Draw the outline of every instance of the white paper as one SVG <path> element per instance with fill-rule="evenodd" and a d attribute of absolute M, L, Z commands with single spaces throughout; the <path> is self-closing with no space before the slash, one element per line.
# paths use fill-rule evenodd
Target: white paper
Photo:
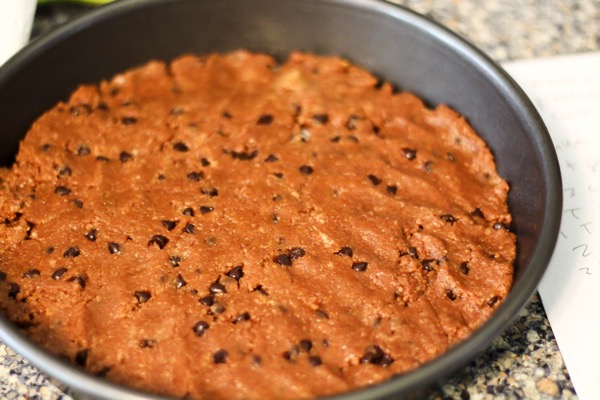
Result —
<path fill-rule="evenodd" d="M 28 42 L 31 30 L 36 4 L 36 0 L 0 0 L 0 66 L 22 47 Z"/>
<path fill-rule="evenodd" d="M 585 54 L 507 63 L 504 67 L 522 87 L 535 104 L 547 125 L 556 148 L 562 173 L 564 201 L 561 228 L 556 250 L 539 288 L 540 295 L 576 391 L 581 400 L 600 399 L 600 159 L 600 53 Z"/>

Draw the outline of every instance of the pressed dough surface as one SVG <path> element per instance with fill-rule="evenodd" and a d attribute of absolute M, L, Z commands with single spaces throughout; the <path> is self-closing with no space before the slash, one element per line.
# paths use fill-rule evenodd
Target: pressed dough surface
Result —
<path fill-rule="evenodd" d="M 497 174 L 490 151 L 462 117 L 444 105 L 431 110 L 409 93 L 395 93 L 390 85 L 339 58 L 296 53 L 280 66 L 269 56 L 239 51 L 224 55 L 183 56 L 168 64 L 154 61 L 97 85 L 79 87 L 68 102 L 59 104 L 36 121 L 21 146 L 14 167 L 0 171 L 0 308 L 32 338 L 54 353 L 112 381 L 158 393 L 191 398 L 301 398 L 337 393 L 375 383 L 415 368 L 469 336 L 501 303 L 512 283 L 515 237 L 508 230 L 511 220 L 506 203 L 508 186 Z"/>

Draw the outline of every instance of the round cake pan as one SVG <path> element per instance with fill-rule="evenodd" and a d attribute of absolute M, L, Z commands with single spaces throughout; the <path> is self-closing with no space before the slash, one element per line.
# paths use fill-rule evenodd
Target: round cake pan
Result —
<path fill-rule="evenodd" d="M 493 151 L 499 172 L 510 184 L 509 204 L 513 215 L 512 229 L 519 237 L 513 289 L 494 315 L 466 340 L 418 369 L 377 385 L 334 397 L 348 399 L 419 397 L 450 373 L 472 359 L 508 326 L 536 289 L 552 254 L 557 237 L 562 205 L 560 172 L 554 148 L 542 120 L 524 93 L 504 71 L 478 50 L 451 32 L 426 18 L 395 5 L 374 0 L 123 0 L 89 13 L 30 44 L 0 69 L 0 162 L 7 167 L 13 161 L 20 141 L 36 118 L 60 100 L 65 100 L 79 84 L 96 82 L 152 59 L 169 59 L 184 53 L 224 52 L 240 48 L 270 53 L 283 58 L 292 50 L 340 55 L 426 100 L 429 106 L 444 102 L 464 115 Z M 116 385 L 81 371 L 35 345 L 6 319 L 0 317 L 0 339 L 40 369 L 82 394 L 96 399 L 156 399 L 160 397 Z"/>

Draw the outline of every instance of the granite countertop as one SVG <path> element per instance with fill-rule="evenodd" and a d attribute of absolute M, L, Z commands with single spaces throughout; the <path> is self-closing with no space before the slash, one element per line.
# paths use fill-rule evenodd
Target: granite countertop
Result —
<path fill-rule="evenodd" d="M 448 27 L 472 42 L 498 62 L 520 59 L 600 50 L 600 0 L 555 0 L 549 1 L 527 0 L 520 1 L 482 0 L 390 0 L 426 15 Z M 456 399 L 577 399 L 575 392 L 538 294 L 534 294 L 530 302 L 504 334 L 498 338 L 474 360 L 448 379 L 444 385 L 429 398 L 437 400 Z M 26 361 L 0 342 L 0 399 L 20 399 L 69 400 L 77 397 L 57 382 L 40 373 Z M 53 26 L 87 10 L 84 6 L 58 4 L 38 8 L 33 35 L 40 35 Z"/>

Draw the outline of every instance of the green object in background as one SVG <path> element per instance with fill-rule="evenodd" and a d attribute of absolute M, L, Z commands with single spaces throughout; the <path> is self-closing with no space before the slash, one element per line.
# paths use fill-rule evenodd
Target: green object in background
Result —
<path fill-rule="evenodd" d="M 114 0 L 38 0 L 37 2 L 39 5 L 55 3 L 67 2 L 70 3 L 76 3 L 88 5 L 101 5 L 109 3 L 113 1 Z"/>

